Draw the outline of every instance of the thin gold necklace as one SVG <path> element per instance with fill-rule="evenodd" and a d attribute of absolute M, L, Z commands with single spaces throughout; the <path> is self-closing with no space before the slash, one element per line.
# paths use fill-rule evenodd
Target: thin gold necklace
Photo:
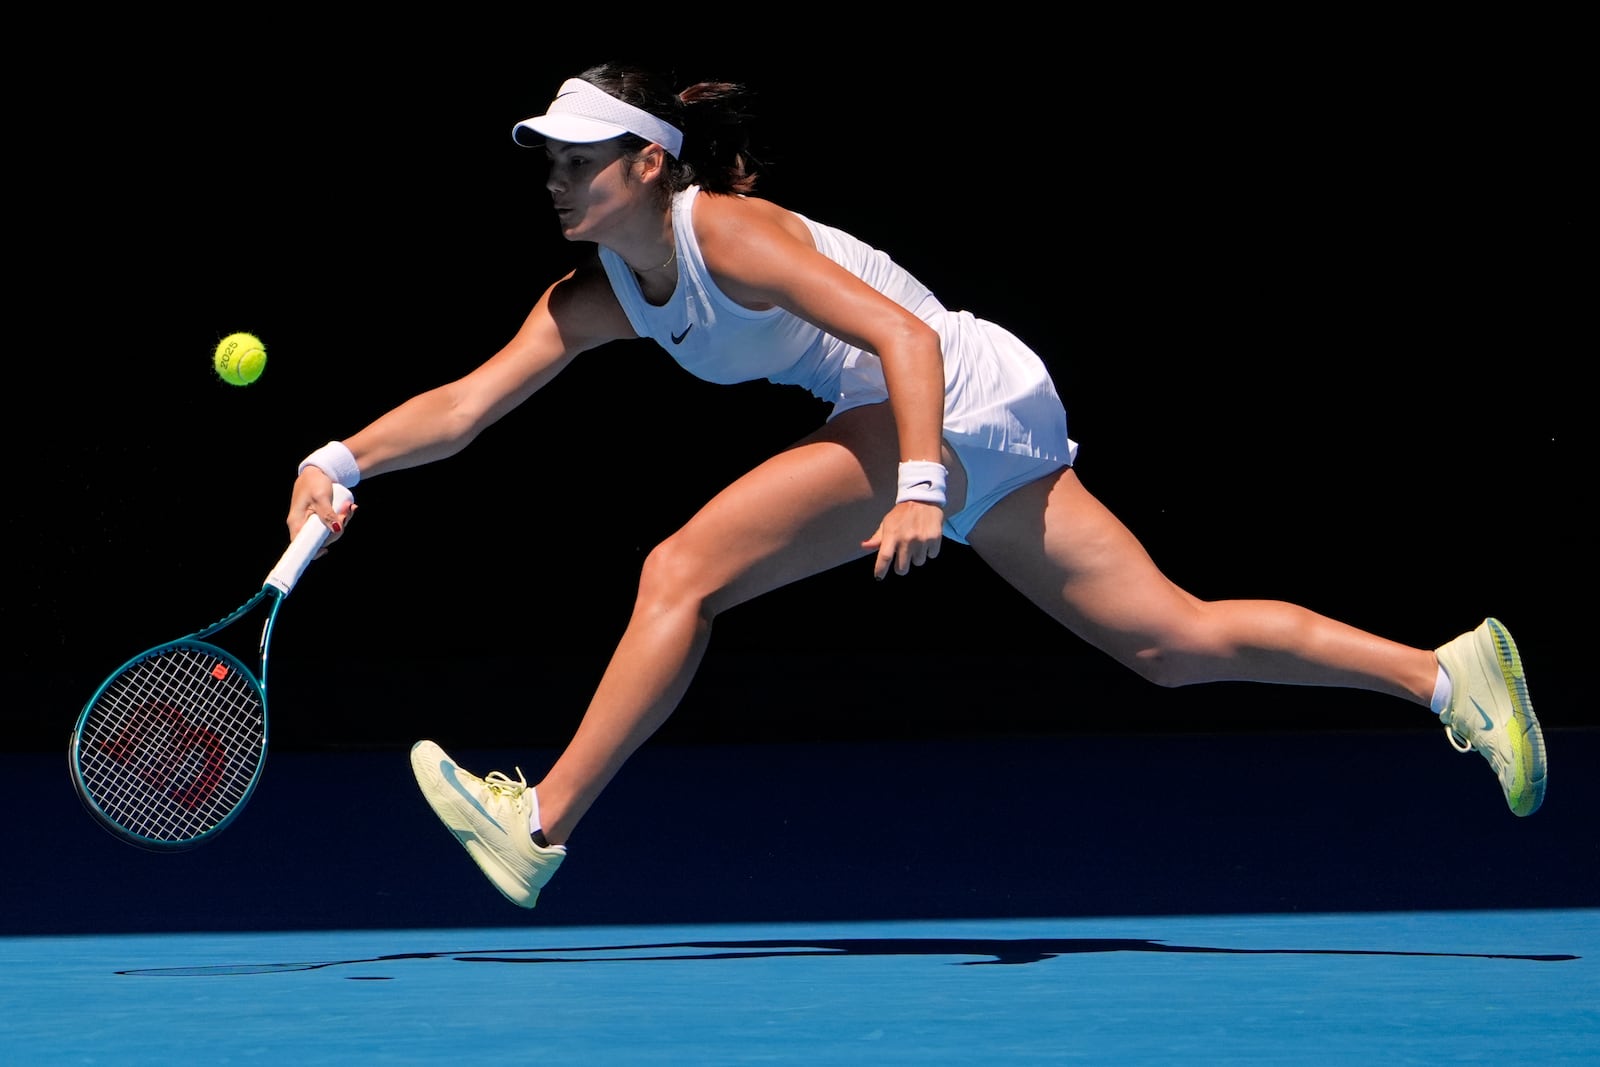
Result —
<path fill-rule="evenodd" d="M 674 242 L 672 251 L 668 259 L 657 267 L 641 270 L 640 273 L 650 273 L 662 270 L 672 265 L 676 258 L 676 247 Z"/>

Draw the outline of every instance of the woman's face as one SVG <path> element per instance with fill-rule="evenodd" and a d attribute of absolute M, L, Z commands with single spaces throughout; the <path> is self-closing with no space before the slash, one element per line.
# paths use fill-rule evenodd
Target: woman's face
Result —
<path fill-rule="evenodd" d="M 643 183 L 631 180 L 632 162 L 624 156 L 617 139 L 587 144 L 572 144 L 550 140 L 546 145 L 549 171 L 545 183 L 565 239 L 597 242 L 637 212 L 649 193 Z"/>

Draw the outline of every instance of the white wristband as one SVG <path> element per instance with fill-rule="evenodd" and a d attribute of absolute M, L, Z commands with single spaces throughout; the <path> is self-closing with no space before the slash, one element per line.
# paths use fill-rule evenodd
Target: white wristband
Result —
<path fill-rule="evenodd" d="M 331 441 L 301 460 L 297 473 L 303 472 L 307 466 L 317 466 L 334 482 L 352 488 L 360 481 L 360 472 L 353 454 L 341 441 Z"/>
<path fill-rule="evenodd" d="M 947 469 L 942 464 L 932 461 L 909 461 L 898 464 L 898 488 L 896 502 L 913 501 L 933 504 L 943 508 L 946 504 L 946 489 Z"/>

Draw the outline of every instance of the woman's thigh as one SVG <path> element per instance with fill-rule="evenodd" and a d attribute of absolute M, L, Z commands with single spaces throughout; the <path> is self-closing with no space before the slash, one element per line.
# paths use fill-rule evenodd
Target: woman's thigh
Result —
<path fill-rule="evenodd" d="M 652 555 L 668 574 L 720 611 L 787 584 L 867 555 L 862 545 L 895 501 L 898 446 L 892 414 L 885 403 L 848 410 L 799 442 L 753 468 L 715 495 Z"/>
<path fill-rule="evenodd" d="M 1056 620 L 1093 645 L 1129 664 L 1149 646 L 1179 643 L 1204 611 L 1201 602 L 1166 578 L 1133 533 L 1084 487 L 1075 472 L 1069 468 L 1015 490 L 990 509 L 970 534 L 970 545 L 999 576 Z"/>

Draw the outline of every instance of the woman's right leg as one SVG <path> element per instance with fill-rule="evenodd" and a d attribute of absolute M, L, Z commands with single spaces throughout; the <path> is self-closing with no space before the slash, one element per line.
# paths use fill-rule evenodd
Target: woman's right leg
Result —
<path fill-rule="evenodd" d="M 715 614 L 761 594 L 868 554 L 862 545 L 894 500 L 897 442 L 887 404 L 848 411 L 797 445 L 768 460 L 727 487 L 646 558 L 631 618 L 574 734 L 544 778 L 532 789 L 495 771 L 482 779 L 461 769 L 433 741 L 419 741 L 410 752 L 413 771 L 428 803 L 499 891 L 518 906 L 535 907 L 540 891 L 565 859 L 567 837 L 623 764 L 675 709 L 702 660 Z M 960 493 L 965 482 L 952 474 L 952 493 Z"/>
<path fill-rule="evenodd" d="M 861 546 L 893 502 L 897 447 L 889 406 L 881 404 L 849 411 L 793 447 L 769 459 L 728 486 L 646 557 L 631 618 L 571 740 L 536 787 L 546 840 L 565 843 L 577 823 L 627 759 L 672 713 L 689 685 L 708 645 L 714 615 L 760 595 L 868 554 Z"/>

